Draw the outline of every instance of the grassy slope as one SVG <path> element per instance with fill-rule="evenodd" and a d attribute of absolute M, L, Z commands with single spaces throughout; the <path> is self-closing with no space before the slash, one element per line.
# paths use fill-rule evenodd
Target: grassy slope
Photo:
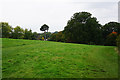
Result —
<path fill-rule="evenodd" d="M 2 47 L 3 53 L 2 51 L 3 62 L 3 66 L 2 70 L 3 74 L 3 78 L 47 78 L 91 78 L 107 78 L 109 77 L 114 78 L 118 76 L 118 57 L 116 52 L 115 51 L 115 47 L 105 46 L 86 45 L 80 44 L 63 43 L 55 42 L 43 41 L 33 40 L 7 39 L 3 39 Z"/>

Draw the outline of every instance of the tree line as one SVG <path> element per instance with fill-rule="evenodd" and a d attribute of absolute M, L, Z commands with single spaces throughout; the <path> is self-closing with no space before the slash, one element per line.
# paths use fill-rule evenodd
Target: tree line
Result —
<path fill-rule="evenodd" d="M 36 40 L 37 38 L 37 34 L 38 36 L 37 32 L 33 32 L 33 34 L 31 28 L 30 30 L 26 29 L 25 30 L 19 26 L 17 26 L 14 28 L 11 26 L 6 22 L 0 22 L 1 29 L 0 27 L 1 30 L 0 31 L 2 31 L 2 38 L 8 38 L 19 39 L 23 39 Z"/>
<path fill-rule="evenodd" d="M 78 12 L 74 14 L 73 15 L 70 20 L 68 20 L 67 24 L 64 29 L 63 31 L 51 33 L 52 32 L 48 32 L 49 26 L 45 24 L 42 26 L 40 28 L 41 31 L 44 31 L 44 33 L 40 33 L 34 32 L 32 34 L 32 30 L 24 29 L 26 30 L 24 30 L 18 26 L 14 28 L 12 28 L 9 24 L 5 22 L 1 22 L 0 24 L 2 27 L 2 37 L 5 38 L 23 39 L 27 39 L 34 40 L 38 39 L 45 40 L 61 42 L 72 43 L 87 44 L 98 45 L 115 46 L 119 44 L 120 44 L 120 23 L 116 22 L 111 22 L 107 23 L 104 25 L 102 25 L 98 22 L 96 17 L 92 17 L 92 14 L 88 12 Z M 46 31 L 47 29 L 47 33 Z"/>
<path fill-rule="evenodd" d="M 117 45 L 119 49 L 120 52 L 120 23 L 116 22 L 109 22 L 104 25 L 102 25 L 98 22 L 96 17 L 92 17 L 92 14 L 88 12 L 79 12 L 77 13 L 76 13 L 72 16 L 70 20 L 68 20 L 67 24 L 64 29 L 65 30 L 55 33 L 52 34 L 50 39 L 53 41 L 61 42 L 74 43 L 86 44 L 99 45 L 111 46 L 115 46 Z"/>
<path fill-rule="evenodd" d="M 110 22 L 104 25 L 102 25 L 98 22 L 96 17 L 92 17 L 92 16 L 93 15 L 88 12 L 77 12 L 79 13 L 75 13 L 67 23 L 67 24 L 64 29 L 64 30 L 57 33 L 53 33 L 51 36 L 51 40 L 61 42 L 66 42 L 75 43 L 86 44 L 101 45 L 112 46 L 116 46 L 116 40 L 120 34 L 120 23 L 114 22 Z"/>
<path fill-rule="evenodd" d="M 42 33 L 32 32 L 31 28 L 30 30 L 21 28 L 20 26 L 17 26 L 14 28 L 6 22 L 0 22 L 0 33 L 3 33 L 1 34 L 3 35 L 0 34 L 0 37 L 5 38 L 21 39 L 36 40 L 46 40 L 46 39 L 50 40 L 50 37 L 52 33 L 50 32 L 48 32 L 49 27 L 46 25 L 47 24 L 42 25 L 40 29 L 41 31 L 45 31 L 44 33 Z M 44 28 L 44 25 L 46 27 L 47 26 L 47 28 Z M 46 33 L 46 29 L 47 31 Z"/>

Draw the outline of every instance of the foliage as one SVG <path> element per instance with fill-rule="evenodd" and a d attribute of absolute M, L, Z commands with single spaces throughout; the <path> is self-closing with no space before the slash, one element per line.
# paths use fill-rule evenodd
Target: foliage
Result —
<path fill-rule="evenodd" d="M 116 45 L 116 38 L 120 33 L 120 23 L 116 22 L 110 22 L 106 24 L 102 27 L 102 33 L 104 45 Z M 114 35 L 109 35 L 112 34 Z M 113 36 L 113 40 L 112 38 Z M 109 42 L 109 40 L 110 40 L 110 41 Z"/>
<path fill-rule="evenodd" d="M 113 32 L 109 34 L 106 39 L 105 45 L 110 46 L 115 46 L 116 44 L 117 33 L 115 32 Z"/>
<path fill-rule="evenodd" d="M 68 22 L 67 25 L 64 30 L 65 34 L 66 41 L 69 42 L 81 43 L 85 43 L 87 44 L 91 42 L 96 43 L 94 44 L 98 44 L 102 41 L 101 40 L 102 35 L 100 29 L 101 25 L 100 25 L 95 17 L 91 17 L 92 15 L 90 13 L 86 12 L 78 12 L 80 13 L 75 13 L 72 17 Z"/>
<path fill-rule="evenodd" d="M 56 37 L 57 33 L 52 33 L 51 38 L 50 36 L 50 41 L 56 41 Z"/>
<path fill-rule="evenodd" d="M 44 31 L 44 33 L 40 33 L 34 32 L 32 34 L 32 30 L 28 30 L 28 29 L 23 30 L 22 28 L 18 26 L 14 28 L 13 28 L 6 22 L 0 22 L 0 32 L 1 30 L 3 34 L 2 35 L 3 38 L 7 38 L 24 39 L 29 39 L 36 40 L 36 39 L 41 40 L 43 36 L 45 40 L 48 40 L 60 42 L 67 42 L 76 43 L 94 45 L 106 45 L 115 46 L 116 44 L 116 38 L 120 33 L 120 23 L 114 22 L 110 22 L 102 26 L 99 22 L 98 22 L 96 17 L 92 17 L 92 14 L 88 12 L 79 12 L 74 14 L 73 15 L 69 21 L 68 21 L 66 26 L 65 27 L 63 31 L 57 32 L 52 33 L 48 32 L 49 26 L 45 24 L 41 26 L 40 30 L 43 31 Z"/>
<path fill-rule="evenodd" d="M 91 18 L 89 18 L 86 23 L 85 26 L 85 30 L 84 30 L 86 33 L 86 39 L 85 39 L 87 43 L 101 44 L 102 44 L 102 34 L 101 27 L 103 26 L 100 25 L 95 17 Z"/>
<path fill-rule="evenodd" d="M 37 34 L 39 35 L 39 39 L 42 40 L 42 37 L 45 37 L 45 33 L 39 33 L 41 34 Z M 47 38 L 49 40 L 50 40 L 51 32 L 46 32 Z"/>
<path fill-rule="evenodd" d="M 2 37 L 4 38 L 8 38 L 21 39 L 31 39 L 36 40 L 38 36 L 37 32 L 33 32 L 32 34 L 32 30 L 28 30 L 28 29 L 23 30 L 20 26 L 15 26 L 17 27 L 13 28 L 6 22 L 0 22 L 0 33 L 2 33 Z"/>
<path fill-rule="evenodd" d="M 2 31 L 2 37 L 5 38 L 10 38 L 11 36 L 12 31 L 12 27 L 6 22 L 0 22 L 0 29 L 3 29 L 1 30 L 0 31 Z"/>
<path fill-rule="evenodd" d="M 15 31 L 13 32 L 12 33 L 12 38 L 17 39 L 23 39 L 24 37 L 24 31 L 20 26 L 16 26 L 13 30 Z"/>
<path fill-rule="evenodd" d="M 43 31 L 44 31 L 45 37 L 45 41 L 47 38 L 46 31 L 46 29 L 48 33 L 49 26 L 45 24 L 41 26 L 40 30 Z"/>
<path fill-rule="evenodd" d="M 108 35 L 113 32 L 116 32 L 119 36 L 120 32 L 120 23 L 114 22 L 110 22 L 106 24 L 102 27 L 102 32 L 104 43 L 105 41 L 106 40 Z"/>
<path fill-rule="evenodd" d="M 32 35 L 32 40 L 37 40 L 38 34 L 37 32 L 33 32 Z"/>
<path fill-rule="evenodd" d="M 42 25 L 40 29 L 41 31 L 45 31 L 49 29 L 49 26 L 45 24 L 43 25 Z"/>
<path fill-rule="evenodd" d="M 103 36 L 108 37 L 106 36 L 113 32 L 118 32 L 116 33 L 120 34 L 120 23 L 116 22 L 110 22 L 106 24 L 102 27 L 103 32 Z"/>
<path fill-rule="evenodd" d="M 27 29 L 25 29 L 24 39 L 27 39 L 31 40 L 33 35 L 32 32 L 32 30 L 27 31 L 29 30 Z"/>
<path fill-rule="evenodd" d="M 54 33 L 51 35 L 50 40 L 53 41 L 61 42 L 65 42 L 65 39 L 64 34 L 61 30 L 60 32 Z"/>

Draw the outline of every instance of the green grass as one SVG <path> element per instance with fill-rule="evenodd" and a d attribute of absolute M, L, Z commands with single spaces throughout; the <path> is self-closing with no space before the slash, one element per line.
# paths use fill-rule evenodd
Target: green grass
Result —
<path fill-rule="evenodd" d="M 115 50 L 116 47 L 110 46 L 99 46 L 91 45 L 77 44 L 67 43 L 53 42 L 47 41 L 31 40 L 13 39 L 9 39 L 3 38 L 2 41 L 2 63 L 3 61 L 2 68 L 2 77 L 5 78 L 118 78 L 118 56 L 116 51 Z"/>

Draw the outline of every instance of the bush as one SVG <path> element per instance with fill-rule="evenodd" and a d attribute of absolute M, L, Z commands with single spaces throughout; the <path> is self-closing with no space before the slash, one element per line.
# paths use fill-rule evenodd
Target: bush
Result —
<path fill-rule="evenodd" d="M 117 46 L 120 54 L 120 35 L 118 36 L 116 42 L 117 40 Z"/>
<path fill-rule="evenodd" d="M 113 32 L 109 34 L 106 39 L 105 44 L 107 46 L 116 46 L 116 42 L 117 34 L 116 32 Z"/>
<path fill-rule="evenodd" d="M 64 42 L 65 40 L 64 35 L 62 31 L 61 31 L 57 33 L 53 33 L 50 38 L 51 41 Z"/>

